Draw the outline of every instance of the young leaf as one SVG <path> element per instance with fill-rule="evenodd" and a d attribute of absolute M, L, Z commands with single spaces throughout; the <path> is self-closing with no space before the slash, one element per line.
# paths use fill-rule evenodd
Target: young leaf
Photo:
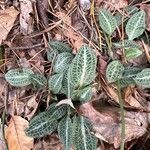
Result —
<path fill-rule="evenodd" d="M 103 9 L 99 11 L 99 16 L 98 14 L 100 27 L 104 30 L 102 31 L 104 31 L 109 35 L 110 35 L 114 32 L 117 27 L 117 22 L 115 18 L 116 17 L 113 17 L 111 13 L 108 11 L 104 9 Z"/>
<path fill-rule="evenodd" d="M 26 86 L 30 84 L 31 84 L 30 75 L 34 73 L 33 72 L 31 69 L 23 68 L 21 69 L 14 69 L 10 70 L 5 74 L 5 78 L 7 82 L 9 82 L 12 86 L 21 87 Z"/>
<path fill-rule="evenodd" d="M 133 59 L 138 57 L 138 56 L 142 55 L 142 51 L 136 48 L 127 48 L 129 49 L 125 49 L 125 56 L 127 60 Z"/>
<path fill-rule="evenodd" d="M 147 69 L 143 69 L 140 73 L 138 73 L 134 79 L 134 80 L 138 86 L 139 85 L 142 86 L 146 88 L 150 88 L 150 68 L 145 68 Z"/>
<path fill-rule="evenodd" d="M 72 50 L 69 46 L 68 44 L 58 41 L 52 41 L 50 42 L 49 43 L 49 47 L 53 50 L 55 50 L 59 52 L 60 53 L 64 52 L 68 52 L 71 53 L 72 51 Z"/>
<path fill-rule="evenodd" d="M 88 86 L 89 87 L 85 87 L 84 89 L 79 90 L 75 90 L 72 96 L 73 101 L 74 100 L 78 100 L 82 102 L 82 103 L 89 102 L 87 101 L 91 100 L 92 96 L 92 87 Z"/>
<path fill-rule="evenodd" d="M 31 74 L 30 77 L 30 79 L 32 83 L 34 86 L 39 88 L 40 87 L 45 87 L 47 84 L 47 80 L 43 75 L 37 74 Z"/>
<path fill-rule="evenodd" d="M 58 54 L 58 56 L 56 58 L 56 60 L 53 67 L 53 71 L 56 73 L 62 73 L 67 69 L 71 62 L 73 58 L 73 55 L 67 52 L 65 52 Z"/>
<path fill-rule="evenodd" d="M 70 118 L 68 116 L 66 117 L 65 117 L 59 122 L 58 127 L 58 134 L 60 138 L 60 139 L 62 142 L 64 146 L 64 149 L 66 150 L 70 150 L 71 148 L 72 141 L 73 139 L 72 135 L 73 131 L 72 128 L 73 130 L 73 124 Z"/>
<path fill-rule="evenodd" d="M 87 119 L 86 121 L 84 117 L 74 117 L 73 124 L 74 122 L 74 146 L 75 150 L 96 150 L 97 148 L 97 140 L 95 136 L 91 134 L 90 129 L 87 123 Z"/>
<path fill-rule="evenodd" d="M 80 49 L 79 51 L 73 60 L 72 63 L 69 68 L 70 70 L 70 74 L 71 84 L 75 87 L 80 87 L 85 86 L 89 84 L 93 81 L 95 77 L 96 67 L 96 61 L 97 63 L 96 57 L 92 50 L 86 45 L 83 45 Z"/>
<path fill-rule="evenodd" d="M 116 60 L 112 61 L 112 62 L 108 64 L 106 71 L 106 77 L 109 83 L 110 83 L 117 81 L 120 77 L 121 79 L 124 69 L 124 68 L 120 61 Z"/>
<path fill-rule="evenodd" d="M 144 31 L 146 26 L 145 23 L 145 13 L 142 9 L 142 11 L 135 13 L 128 21 L 126 27 L 126 34 L 128 35 L 128 39 L 131 40 L 132 40 L 138 37 L 143 34 Z"/>
<path fill-rule="evenodd" d="M 50 77 L 48 81 L 48 85 L 49 89 L 50 90 L 55 94 L 59 93 L 62 87 L 63 74 L 57 74 L 50 76 Z"/>

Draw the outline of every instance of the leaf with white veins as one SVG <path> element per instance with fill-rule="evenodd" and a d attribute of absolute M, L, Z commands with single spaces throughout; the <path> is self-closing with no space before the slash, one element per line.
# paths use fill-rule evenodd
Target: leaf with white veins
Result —
<path fill-rule="evenodd" d="M 145 13 L 142 9 L 142 11 L 136 13 L 128 20 L 125 30 L 126 28 L 126 34 L 128 35 L 128 39 L 131 40 L 132 40 L 138 37 L 143 34 L 144 31 L 146 27 L 145 22 Z"/>
<path fill-rule="evenodd" d="M 83 45 L 80 49 L 79 51 L 73 60 L 72 63 L 69 68 L 70 70 L 70 78 L 71 84 L 75 87 L 80 87 L 85 86 L 89 84 L 94 80 L 96 72 L 96 61 L 97 63 L 96 57 L 91 48 L 90 49 L 87 45 Z"/>
<path fill-rule="evenodd" d="M 58 127 L 58 134 L 63 144 L 64 144 L 65 150 L 70 150 L 71 148 L 72 140 L 73 136 L 72 138 L 73 129 L 72 131 L 73 127 L 73 124 L 70 118 L 68 117 L 69 116 L 65 117 L 59 122 Z"/>

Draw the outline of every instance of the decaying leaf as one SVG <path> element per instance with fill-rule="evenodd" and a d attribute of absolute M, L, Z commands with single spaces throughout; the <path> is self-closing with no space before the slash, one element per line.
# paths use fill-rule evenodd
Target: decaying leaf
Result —
<path fill-rule="evenodd" d="M 109 143 L 109 144 L 113 144 L 115 148 L 119 148 L 120 144 L 120 142 L 121 136 L 120 138 L 121 127 L 120 129 L 121 124 L 119 112 L 119 109 L 111 106 L 104 107 L 100 102 L 101 101 L 93 101 L 95 102 L 83 104 L 79 109 L 79 112 L 88 119 L 89 119 L 93 126 L 94 132 L 95 130 L 95 135 L 99 138 Z M 125 142 L 132 141 L 130 140 L 136 139 L 140 137 L 146 133 L 148 125 L 147 119 L 148 115 L 145 113 L 140 112 L 128 111 L 124 110 L 125 116 Z"/>
<path fill-rule="evenodd" d="M 6 39 L 8 34 L 13 26 L 18 14 L 20 13 L 13 7 L 11 7 L 5 10 L 1 10 L 0 13 L 0 32 L 1 30 L 0 39 L 0 43 L 1 45 L 2 41 Z"/>
<path fill-rule="evenodd" d="M 32 20 L 31 14 L 33 13 L 32 2 L 31 0 L 19 0 L 20 2 L 20 7 L 21 11 L 20 18 L 20 27 L 21 33 L 25 34 L 23 35 L 29 34 L 33 31 Z"/>
<path fill-rule="evenodd" d="M 8 146 L 10 150 L 31 150 L 33 147 L 33 138 L 29 137 L 26 135 L 24 130 L 28 127 L 28 121 L 19 116 L 13 116 L 10 121 L 8 127 L 5 131 L 6 138 L 8 143 Z"/>

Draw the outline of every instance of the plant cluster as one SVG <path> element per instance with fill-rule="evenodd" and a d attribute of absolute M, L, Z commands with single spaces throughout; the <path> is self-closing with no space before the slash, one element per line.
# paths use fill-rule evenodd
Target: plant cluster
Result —
<path fill-rule="evenodd" d="M 36 116 L 30 121 L 29 128 L 26 129 L 26 134 L 36 138 L 41 137 L 45 135 L 50 134 L 57 130 L 61 141 L 64 144 L 65 150 L 69 150 L 73 146 L 77 150 L 96 150 L 97 146 L 97 140 L 95 136 L 91 133 L 91 125 L 87 119 L 79 115 L 75 110 L 73 106 L 74 102 L 78 102 L 80 104 L 87 102 L 92 99 L 92 83 L 96 76 L 96 69 L 97 59 L 91 48 L 87 45 L 83 45 L 75 56 L 71 53 L 72 49 L 66 44 L 61 42 L 55 41 L 51 41 L 49 44 L 50 49 L 47 53 L 47 59 L 51 62 L 52 66 L 52 71 L 51 75 L 47 78 L 39 74 L 35 74 L 32 70 L 28 68 L 16 69 L 9 70 L 5 75 L 6 80 L 13 86 L 19 87 L 26 86 L 32 83 L 35 88 L 40 88 L 47 87 L 51 94 L 55 96 L 62 94 L 66 96 L 66 104 L 62 104 L 58 105 L 56 101 L 52 101 L 49 107 L 46 111 L 41 113 Z M 130 7 L 126 9 L 126 10 L 130 16 L 124 16 L 123 24 L 125 25 L 125 31 L 127 38 L 121 41 L 116 42 L 112 42 L 111 37 L 116 29 L 122 24 L 122 16 L 120 13 L 116 13 L 114 17 L 108 10 L 102 9 L 99 11 L 98 16 L 100 28 L 103 30 L 104 38 L 106 42 L 108 50 L 109 55 L 113 49 L 124 49 L 125 54 L 125 58 L 128 60 L 133 59 L 141 55 L 142 53 L 139 46 L 135 41 L 135 39 L 142 35 L 145 29 L 145 12 L 140 10 L 135 7 Z M 131 84 L 136 84 L 145 87 L 150 87 L 150 69 L 147 68 L 142 70 L 142 69 L 135 67 L 129 67 L 124 65 L 118 60 L 112 60 L 108 65 L 106 71 L 106 78 L 109 83 L 113 83 L 119 80 L 121 86 L 125 87 Z"/>

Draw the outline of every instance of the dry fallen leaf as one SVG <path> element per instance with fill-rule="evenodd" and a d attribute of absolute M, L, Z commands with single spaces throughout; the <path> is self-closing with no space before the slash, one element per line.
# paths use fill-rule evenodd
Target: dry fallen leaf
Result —
<path fill-rule="evenodd" d="M 83 41 L 83 37 L 81 37 L 81 35 L 75 30 L 77 29 L 73 27 L 71 23 L 71 18 L 70 16 L 66 16 L 66 13 L 62 12 L 57 12 L 57 14 L 55 15 L 59 16 L 57 17 L 63 20 L 63 27 L 62 25 L 63 30 L 61 31 L 61 35 L 63 31 L 63 35 L 64 35 L 69 38 L 69 41 L 70 39 L 72 46 L 73 44 L 73 48 L 77 50 L 82 46 L 84 42 Z"/>
<path fill-rule="evenodd" d="M 0 29 L 1 33 L 0 36 L 0 43 L 1 45 L 2 41 L 6 39 L 8 34 L 12 28 L 17 17 L 17 15 L 20 13 L 13 7 L 11 7 L 5 10 L 0 10 Z"/>
<path fill-rule="evenodd" d="M 95 102 L 83 104 L 79 109 L 79 111 L 81 114 L 89 119 L 93 126 L 94 132 L 95 130 L 95 135 L 99 138 L 109 143 L 109 144 L 113 144 L 115 148 L 118 148 L 120 145 L 121 138 L 120 134 L 121 130 L 120 128 L 121 124 L 121 120 L 119 116 L 119 108 L 114 107 L 110 106 L 103 106 L 101 103 L 101 101 L 95 101 Z M 148 117 L 146 113 L 139 112 L 129 111 L 124 110 L 125 116 L 125 142 L 127 142 L 133 140 L 133 139 L 137 139 L 146 133 L 148 125 L 147 118 Z"/>
<path fill-rule="evenodd" d="M 33 13 L 32 2 L 31 0 L 19 0 L 20 2 L 20 7 L 21 11 L 20 18 L 20 27 L 21 33 L 23 33 L 25 35 L 32 33 L 33 29 L 32 19 L 31 14 Z"/>
<path fill-rule="evenodd" d="M 146 12 L 146 26 L 147 24 L 146 28 L 149 32 L 150 30 L 150 4 L 142 4 L 140 8 Z"/>
<path fill-rule="evenodd" d="M 10 150 L 31 150 L 33 147 L 33 138 L 26 136 L 25 131 L 24 131 L 28 126 L 28 121 L 19 116 L 13 116 L 10 121 L 8 127 L 7 129 L 6 127 L 5 133 L 6 139 L 8 143 L 8 146 Z"/>

